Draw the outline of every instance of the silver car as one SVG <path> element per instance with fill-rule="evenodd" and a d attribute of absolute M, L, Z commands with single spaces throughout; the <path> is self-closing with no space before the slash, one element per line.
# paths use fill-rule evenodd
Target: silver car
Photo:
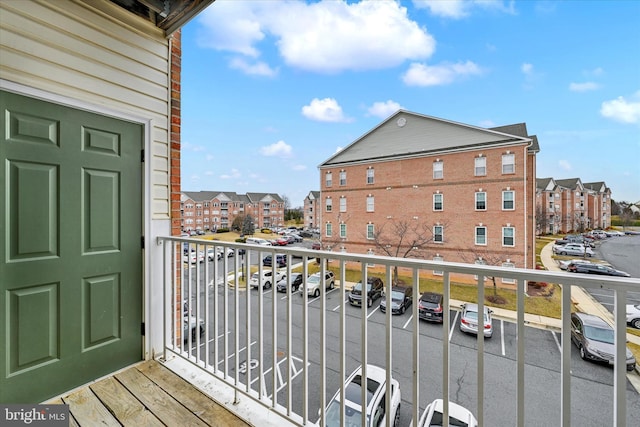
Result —
<path fill-rule="evenodd" d="M 466 303 L 461 306 L 462 309 L 460 321 L 460 331 L 467 333 L 476 334 L 478 333 L 478 304 Z M 492 325 L 492 310 L 485 306 L 484 309 L 484 324 L 483 333 L 486 338 L 491 338 L 493 330 Z"/>
<path fill-rule="evenodd" d="M 553 252 L 560 255 L 583 256 L 592 257 L 594 254 L 593 250 L 589 247 L 585 247 L 584 245 L 575 243 L 568 243 L 562 246 L 554 245 L 553 248 Z"/>

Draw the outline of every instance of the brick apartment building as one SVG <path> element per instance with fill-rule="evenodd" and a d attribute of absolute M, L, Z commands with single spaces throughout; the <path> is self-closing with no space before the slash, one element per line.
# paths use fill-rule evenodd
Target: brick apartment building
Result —
<path fill-rule="evenodd" d="M 537 224 L 537 234 L 552 234 L 576 231 L 580 232 L 589 229 L 603 229 L 611 226 L 611 191 L 604 182 L 582 183 L 579 178 L 557 180 L 553 178 L 539 178 L 537 182 L 536 196 Z"/>
<path fill-rule="evenodd" d="M 320 191 L 310 191 L 304 200 L 303 215 L 303 220 L 305 227 L 312 229 L 320 227 L 320 211 L 322 207 L 321 202 L 320 195 Z"/>
<path fill-rule="evenodd" d="M 250 215 L 254 220 L 254 227 L 259 228 L 266 228 L 284 225 L 285 202 L 277 193 L 256 193 L 238 194 L 234 192 L 206 191 L 199 192 L 181 192 L 181 214 L 183 231 L 198 230 L 208 230 L 215 231 L 222 228 L 231 228 L 235 218 L 242 215 Z"/>
<path fill-rule="evenodd" d="M 400 110 L 319 166 L 321 182 L 321 236 L 324 248 L 334 250 L 460 262 L 472 262 L 531 268 L 535 265 L 535 234 L 536 154 L 539 150 L 537 137 L 528 135 L 525 123 L 487 129 Z"/>

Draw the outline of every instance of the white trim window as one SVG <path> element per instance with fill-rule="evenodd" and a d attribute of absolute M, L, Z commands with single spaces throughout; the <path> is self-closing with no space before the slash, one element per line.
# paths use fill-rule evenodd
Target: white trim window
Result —
<path fill-rule="evenodd" d="M 511 174 L 515 173 L 515 154 L 511 153 L 507 154 L 503 154 L 502 157 L 502 174 Z"/>
<path fill-rule="evenodd" d="M 443 179 L 443 161 L 435 161 L 433 164 L 433 179 Z"/>
<path fill-rule="evenodd" d="M 438 255 L 433 257 L 433 261 L 437 261 L 440 262 L 444 261 L 443 257 Z M 438 276 L 442 276 L 444 272 L 442 271 L 437 270 L 433 270 L 433 274 Z"/>
<path fill-rule="evenodd" d="M 476 227 L 475 228 L 475 245 L 486 245 L 487 243 L 487 227 L 483 226 L 478 226 Z"/>
<path fill-rule="evenodd" d="M 347 224 L 345 223 L 340 223 L 339 230 L 340 238 L 346 238 L 347 236 Z"/>
<path fill-rule="evenodd" d="M 328 223 L 325 224 L 325 236 L 327 237 L 331 237 L 332 235 L 332 224 L 328 222 Z"/>
<path fill-rule="evenodd" d="M 475 210 L 480 211 L 484 211 L 487 209 L 486 204 L 486 192 L 476 192 L 475 195 Z"/>
<path fill-rule="evenodd" d="M 327 172 L 325 175 L 325 186 L 327 187 L 331 187 L 332 185 L 332 172 Z"/>
<path fill-rule="evenodd" d="M 376 239 L 375 238 L 375 231 L 374 224 L 370 224 L 367 224 L 366 235 L 367 239 L 372 240 Z"/>
<path fill-rule="evenodd" d="M 345 196 L 341 196 L 339 202 L 339 211 L 342 212 L 346 212 L 347 210 L 347 200 Z"/>
<path fill-rule="evenodd" d="M 368 168 L 366 174 L 366 183 L 369 184 L 374 184 L 375 172 L 373 168 Z"/>
<path fill-rule="evenodd" d="M 502 209 L 505 210 L 515 210 L 515 191 L 512 190 L 502 191 Z"/>
<path fill-rule="evenodd" d="M 441 193 L 437 193 L 433 195 L 433 210 L 436 211 L 442 211 L 443 209 L 443 194 Z"/>
<path fill-rule="evenodd" d="M 434 243 L 443 243 L 444 241 L 444 226 L 440 225 L 437 225 L 433 227 L 433 239 Z"/>
<path fill-rule="evenodd" d="M 328 212 L 332 212 L 332 199 L 331 197 L 327 197 L 325 200 L 325 211 Z"/>
<path fill-rule="evenodd" d="M 367 196 L 366 203 L 366 211 L 369 212 L 374 212 L 375 202 L 374 196 Z"/>
<path fill-rule="evenodd" d="M 502 246 L 506 246 L 511 247 L 515 246 L 515 228 L 513 227 L 502 227 Z"/>
<path fill-rule="evenodd" d="M 341 186 L 345 186 L 347 177 L 346 171 L 340 171 L 339 174 L 339 185 Z"/>
<path fill-rule="evenodd" d="M 507 262 L 502 263 L 502 267 L 507 268 L 514 268 L 515 270 L 515 263 L 511 262 L 508 259 Z M 504 278 L 501 278 L 502 283 L 507 283 L 511 284 L 515 283 L 515 279 L 511 278 L 507 278 L 503 277 Z"/>
<path fill-rule="evenodd" d="M 486 157 L 476 157 L 474 160 L 474 175 L 477 176 L 486 176 Z"/>

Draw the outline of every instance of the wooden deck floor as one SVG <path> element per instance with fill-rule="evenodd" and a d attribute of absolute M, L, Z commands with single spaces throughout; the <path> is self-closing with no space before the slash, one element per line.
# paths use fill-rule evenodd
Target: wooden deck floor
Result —
<path fill-rule="evenodd" d="M 50 401 L 50 403 L 64 403 L 69 405 L 71 416 L 70 426 L 89 427 L 97 426 L 175 426 L 249 426 L 249 425 L 176 374 L 156 361 L 147 361 L 127 369 L 116 374 L 76 390 L 60 398 Z"/>

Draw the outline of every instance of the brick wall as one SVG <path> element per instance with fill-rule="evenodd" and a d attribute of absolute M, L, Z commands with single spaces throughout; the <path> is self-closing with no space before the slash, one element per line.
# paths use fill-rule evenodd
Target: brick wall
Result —
<path fill-rule="evenodd" d="M 171 50 L 170 91 L 170 106 L 171 110 L 170 129 L 170 181 L 171 219 L 171 234 L 178 237 L 181 233 L 181 210 L 180 206 L 181 190 L 181 165 L 180 163 L 181 137 L 180 133 L 181 129 L 181 31 L 177 31 L 171 36 L 170 43 Z"/>

